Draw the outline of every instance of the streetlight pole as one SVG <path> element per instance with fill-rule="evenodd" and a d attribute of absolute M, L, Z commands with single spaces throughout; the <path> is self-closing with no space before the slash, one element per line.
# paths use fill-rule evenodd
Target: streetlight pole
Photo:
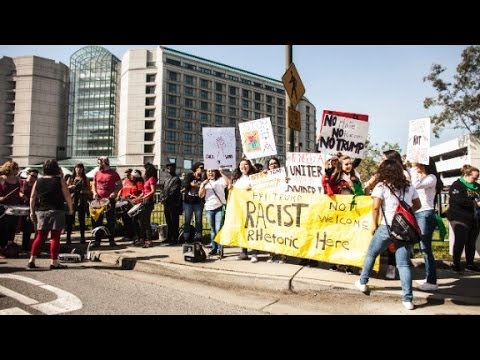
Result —
<path fill-rule="evenodd" d="M 286 116 L 285 117 L 286 121 L 285 126 L 286 124 L 286 139 L 288 145 L 289 143 L 288 150 L 290 152 L 294 152 L 294 130 L 289 128 L 288 126 L 289 122 L 289 112 L 288 110 L 291 104 L 289 95 L 285 89 L 285 104 L 286 104 L 285 108 L 285 112 Z M 293 46 L 291 45 L 286 45 L 285 49 L 286 61 L 286 69 L 288 69 L 290 65 L 293 61 L 293 49 L 292 51 Z"/>

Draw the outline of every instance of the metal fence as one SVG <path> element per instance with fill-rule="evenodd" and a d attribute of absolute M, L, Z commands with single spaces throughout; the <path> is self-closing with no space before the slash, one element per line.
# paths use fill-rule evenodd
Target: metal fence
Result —
<path fill-rule="evenodd" d="M 165 224 L 164 209 L 163 204 L 159 203 L 156 203 L 151 215 L 151 223 L 154 224 Z M 205 210 L 202 215 L 203 232 L 203 236 L 209 235 L 210 233 L 210 227 L 206 217 Z M 184 224 L 185 220 L 184 221 L 184 216 L 183 213 L 180 217 L 180 221 L 179 223 L 181 227 Z M 192 224 L 194 221 L 193 219 Z"/>

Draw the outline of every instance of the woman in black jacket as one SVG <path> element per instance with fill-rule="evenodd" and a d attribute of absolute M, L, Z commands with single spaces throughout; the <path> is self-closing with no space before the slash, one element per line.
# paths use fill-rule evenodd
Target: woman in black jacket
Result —
<path fill-rule="evenodd" d="M 462 268 L 460 262 L 463 250 L 465 249 L 466 266 L 465 269 L 471 271 L 480 272 L 480 268 L 474 264 L 475 248 L 476 241 L 480 228 L 478 212 L 478 208 L 480 205 L 480 186 L 477 182 L 479 175 L 479 169 L 470 165 L 464 165 L 462 169 L 462 176 L 451 185 L 449 191 L 449 208 L 447 212 L 447 217 L 454 231 L 455 239 L 453 249 L 453 261 L 452 270 L 456 272 L 461 272 Z"/>

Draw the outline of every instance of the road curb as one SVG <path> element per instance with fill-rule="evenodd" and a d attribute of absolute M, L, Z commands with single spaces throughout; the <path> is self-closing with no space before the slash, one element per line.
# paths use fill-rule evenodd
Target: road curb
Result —
<path fill-rule="evenodd" d="M 224 288 L 237 288 L 253 290 L 292 293 L 317 293 L 323 290 L 332 290 L 336 289 L 357 292 L 353 282 L 359 277 L 348 275 L 349 281 L 337 276 L 333 279 L 324 278 L 320 279 L 311 273 L 312 269 L 308 267 L 302 267 L 292 275 L 287 276 L 241 271 L 237 271 L 208 267 L 201 263 L 183 263 L 161 260 L 139 260 L 139 257 L 109 252 L 95 251 L 90 254 L 94 260 L 113 265 L 125 270 L 130 270 L 184 280 L 193 281 L 215 286 L 220 286 Z M 480 298 L 437 292 L 428 292 L 420 291 L 413 283 L 414 298 L 448 302 L 453 304 L 466 305 L 480 305 Z M 389 281 L 371 277 L 370 287 L 372 291 L 394 297 L 401 297 L 401 289 L 390 289 Z"/>
<path fill-rule="evenodd" d="M 183 264 L 150 260 L 140 260 L 136 264 L 133 270 L 147 273 L 160 275 L 174 278 L 183 279 L 216 285 L 220 284 L 224 287 L 234 288 L 239 287 L 246 289 L 279 291 L 290 291 L 290 278 L 286 277 L 261 274 L 237 272 L 218 269 L 207 268 L 199 266 L 194 266 L 187 263 Z"/>

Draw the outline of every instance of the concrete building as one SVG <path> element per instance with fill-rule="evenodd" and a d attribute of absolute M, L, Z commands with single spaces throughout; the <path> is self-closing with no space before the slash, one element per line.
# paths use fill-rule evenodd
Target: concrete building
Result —
<path fill-rule="evenodd" d="M 430 147 L 429 154 L 436 163 L 437 170 L 439 173 L 445 186 L 449 186 L 461 176 L 461 170 L 463 165 L 468 164 L 480 168 L 480 137 L 476 137 L 473 135 L 466 135 L 452 140 Z"/>
<path fill-rule="evenodd" d="M 47 159 L 54 158 L 61 159 L 66 157 L 66 141 L 65 132 L 67 115 L 68 73 L 68 66 L 51 60 L 35 56 L 24 56 L 15 58 L 5 57 L 0 58 L 0 164 L 11 159 L 15 161 L 22 167 L 32 164 L 38 164 Z"/>
<path fill-rule="evenodd" d="M 271 119 L 279 157 L 284 162 L 286 149 L 285 106 L 285 92 L 281 81 L 273 79 L 164 47 L 158 47 L 153 49 L 131 49 L 122 57 L 118 159 L 120 163 L 130 166 L 150 162 L 156 165 L 163 165 L 168 162 L 176 162 L 178 171 L 189 170 L 193 163 L 203 159 L 203 150 L 202 127 L 237 127 L 237 159 L 240 159 L 242 151 L 237 125 L 241 122 L 267 117 Z M 298 106 L 301 115 L 302 131 L 296 134 L 296 144 L 295 151 L 315 151 L 315 107 L 304 97 Z"/>
<path fill-rule="evenodd" d="M 98 156 L 117 156 L 118 132 L 119 85 L 120 60 L 103 47 L 97 46 L 87 46 L 74 53 L 70 59 L 70 82 L 68 124 L 68 146 L 67 151 L 68 157 L 86 162 L 90 161 L 95 164 Z"/>
<path fill-rule="evenodd" d="M 0 160 L 15 159 L 22 167 L 39 164 L 48 158 L 56 157 L 62 166 L 71 168 L 80 160 L 89 168 L 96 166 L 97 157 L 103 155 L 111 156 L 111 165 L 118 167 L 141 167 L 146 161 L 161 166 L 168 162 L 176 162 L 179 172 L 189 170 L 193 163 L 203 158 L 202 127 L 237 127 L 237 160 L 243 155 L 237 126 L 239 122 L 267 117 L 271 118 L 279 158 L 284 162 L 287 148 L 286 129 L 285 91 L 280 81 L 164 47 L 149 49 L 131 49 L 123 57 L 122 62 L 107 50 L 99 46 L 87 46 L 71 55 L 70 69 L 51 60 L 31 56 L 0 59 Z M 315 107 L 304 97 L 297 107 L 301 115 L 302 132 L 295 132 L 295 151 L 315 151 Z"/>

